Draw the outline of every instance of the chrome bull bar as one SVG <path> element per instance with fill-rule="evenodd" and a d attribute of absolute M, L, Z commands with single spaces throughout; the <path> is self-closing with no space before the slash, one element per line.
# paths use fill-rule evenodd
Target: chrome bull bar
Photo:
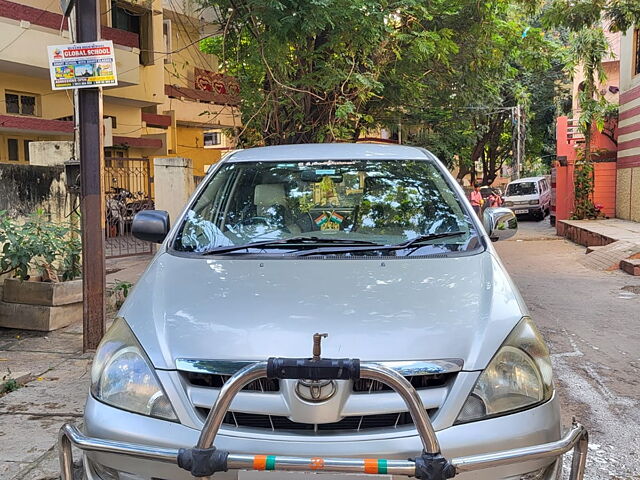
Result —
<path fill-rule="evenodd" d="M 408 380 L 394 370 L 376 363 L 361 363 L 356 359 L 284 359 L 272 358 L 265 362 L 259 362 L 247 366 L 236 373 L 224 384 L 214 405 L 207 417 L 196 446 L 189 449 L 166 448 L 100 439 L 85 436 L 72 424 L 64 424 L 59 433 L 58 446 L 62 480 L 73 480 L 72 445 L 84 451 L 118 454 L 175 464 L 188 471 L 195 477 L 207 477 L 221 471 L 234 470 L 254 470 L 384 474 L 413 477 L 423 480 L 443 480 L 454 477 L 459 473 L 535 460 L 556 458 L 573 449 L 573 458 L 569 480 L 582 480 L 584 476 L 588 443 L 588 431 L 575 421 L 569 431 L 559 440 L 543 444 L 491 453 L 445 459 L 441 454 L 439 443 L 420 397 Z M 401 396 L 408 408 L 423 445 L 422 455 L 408 460 L 308 457 L 232 453 L 216 449 L 213 443 L 226 413 L 234 397 L 247 384 L 265 376 L 269 378 L 287 379 L 353 379 L 364 378 L 381 381 L 391 387 Z"/>

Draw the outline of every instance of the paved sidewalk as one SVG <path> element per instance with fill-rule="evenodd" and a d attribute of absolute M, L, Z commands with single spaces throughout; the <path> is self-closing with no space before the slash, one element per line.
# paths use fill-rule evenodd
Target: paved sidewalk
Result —
<path fill-rule="evenodd" d="M 91 354 L 82 354 L 82 324 L 77 324 L 52 332 L 33 332 L 9 329 L 0 329 L 0 377 L 11 371 L 11 377 L 19 380 L 20 388 L 0 397 L 0 479 L 35 480 L 53 479 L 58 477 L 57 455 L 55 445 L 58 430 L 64 422 L 81 420 L 85 398 L 89 390 Z"/>
<path fill-rule="evenodd" d="M 0 386 L 10 378 L 16 380 L 19 386 L 16 390 L 0 395 L 0 480 L 51 480 L 59 478 L 59 471 L 56 444 L 58 430 L 64 422 L 81 423 L 84 404 L 90 385 L 90 368 L 93 354 L 82 354 L 82 324 L 78 323 L 53 332 L 39 332 L 0 328 Z M 141 256 L 107 260 L 107 284 L 120 280 L 135 283 L 152 257 Z M 116 312 L 110 311 L 110 317 Z"/>
<path fill-rule="evenodd" d="M 621 241 L 640 243 L 640 222 L 634 222 L 615 218 L 613 219 L 585 220 L 559 220 L 558 222 L 592 234 L 607 240 L 608 242 Z"/>
<path fill-rule="evenodd" d="M 559 232 L 576 243 L 590 247 L 587 251 L 587 255 L 579 262 L 583 265 L 594 270 L 617 270 L 623 260 L 636 258 L 640 257 L 640 223 L 617 219 L 605 219 L 601 220 L 559 220 Z"/>

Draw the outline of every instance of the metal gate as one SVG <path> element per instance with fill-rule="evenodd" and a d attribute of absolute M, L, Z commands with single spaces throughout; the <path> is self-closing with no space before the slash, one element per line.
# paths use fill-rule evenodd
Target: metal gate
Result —
<path fill-rule="evenodd" d="M 148 158 L 134 158 L 106 157 L 104 173 L 105 203 L 105 235 L 105 252 L 107 258 L 144 254 L 151 254 L 153 250 L 152 244 L 135 238 L 131 235 L 131 227 L 134 215 L 141 210 L 154 209 L 152 190 L 152 178 L 150 172 L 150 162 Z"/>

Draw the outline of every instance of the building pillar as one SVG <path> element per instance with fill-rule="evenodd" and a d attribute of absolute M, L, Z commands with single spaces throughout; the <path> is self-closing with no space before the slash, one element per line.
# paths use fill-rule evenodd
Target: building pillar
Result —
<path fill-rule="evenodd" d="M 178 217 L 191 195 L 195 189 L 195 184 L 193 171 L 192 160 L 180 157 L 171 157 L 167 158 L 154 158 L 154 200 L 156 209 L 169 212 L 170 218 L 172 224 L 176 222 Z"/>

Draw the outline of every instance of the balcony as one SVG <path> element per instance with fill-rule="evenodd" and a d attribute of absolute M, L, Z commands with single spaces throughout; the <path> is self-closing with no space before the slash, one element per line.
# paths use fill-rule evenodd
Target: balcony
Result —
<path fill-rule="evenodd" d="M 0 57 L 0 71 L 42 78 L 49 78 L 49 70 L 46 46 L 70 43 L 67 27 L 67 21 L 59 14 L 13 2 L 6 0 L 0 0 L 0 45 L 10 45 L 10 48 L 5 48 Z M 102 38 L 114 41 L 116 52 L 116 66 L 118 73 L 119 84 L 123 86 L 140 84 L 138 36 L 132 33 L 104 26 L 102 26 Z M 63 34 L 59 34 L 62 26 Z"/>
<path fill-rule="evenodd" d="M 578 150 L 584 148 L 585 142 L 584 134 L 580 131 L 578 118 L 569 118 L 565 116 L 557 117 L 556 124 L 556 152 L 559 160 L 574 163 L 578 155 Z M 592 127 L 590 147 L 592 152 L 595 153 L 599 161 L 607 160 L 612 158 L 615 159 L 617 150 L 617 119 L 611 119 L 606 123 L 602 132 L 598 131 L 594 126 Z"/>
<path fill-rule="evenodd" d="M 240 126 L 238 112 L 234 109 L 239 103 L 239 96 L 229 94 L 169 85 L 165 85 L 165 103 L 161 107 L 163 111 L 174 111 L 176 123 L 183 125 L 206 128 Z"/>
<path fill-rule="evenodd" d="M 12 42 L 11 47 L 4 50 L 0 58 L 0 71 L 17 74 L 26 75 L 38 78 L 49 78 L 49 69 L 46 49 L 47 45 L 54 45 L 70 43 L 69 39 L 61 36 L 56 32 L 31 25 L 25 28 L 15 21 L 0 17 L 0 45 L 6 45 Z M 139 52 L 135 49 L 116 46 L 116 62 L 119 84 L 123 86 L 134 85 L 140 83 Z"/>

